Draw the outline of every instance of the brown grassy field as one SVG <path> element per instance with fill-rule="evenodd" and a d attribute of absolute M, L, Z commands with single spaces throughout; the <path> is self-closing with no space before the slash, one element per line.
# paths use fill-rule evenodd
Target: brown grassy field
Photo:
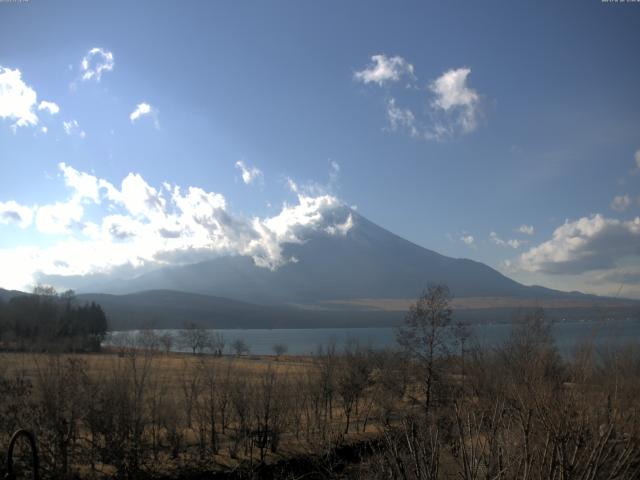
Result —
<path fill-rule="evenodd" d="M 361 441 L 377 435 L 381 426 L 371 419 L 363 420 L 363 415 L 372 416 L 372 399 L 359 392 L 347 433 L 344 406 L 325 388 L 320 388 L 323 366 L 317 358 L 285 356 L 253 356 L 249 357 L 196 355 L 137 350 L 88 354 L 0 353 L 0 375 L 13 393 L 3 400 L 4 412 L 13 412 L 14 422 L 6 421 L 0 434 L 0 447 L 4 447 L 12 428 L 25 427 L 36 430 L 44 459 L 51 475 L 73 471 L 87 477 L 117 476 L 130 470 L 156 475 L 192 469 L 203 470 L 235 469 L 240 466 L 275 462 L 297 456 L 326 452 L 338 444 Z M 119 456 L 134 447 L 141 449 L 136 458 L 122 463 L 107 460 L 114 441 L 124 444 Z M 70 434 L 67 424 L 75 424 L 74 432 Z M 100 458 L 86 461 L 87 455 Z M 115 430 L 118 439 L 109 438 Z M 61 463 L 60 454 L 69 457 Z M 29 385 L 21 392 L 19 385 Z M 106 421 L 101 431 L 99 423 Z"/>
<path fill-rule="evenodd" d="M 636 479 L 640 473 L 640 351 L 636 344 L 610 350 L 597 350 L 587 343 L 575 349 L 567 359 L 559 357 L 547 324 L 537 317 L 516 327 L 505 344 L 490 350 L 474 347 L 462 328 L 453 332 L 458 340 L 456 353 L 439 348 L 441 335 L 453 333 L 440 325 L 414 344 L 422 350 L 409 350 L 415 337 L 408 335 L 405 350 L 380 352 L 350 344 L 340 353 L 330 348 L 310 357 L 280 356 L 245 357 L 164 353 L 157 349 L 123 348 L 96 354 L 0 353 L 0 455 L 4 455 L 10 433 L 20 426 L 34 431 L 38 439 L 43 478 L 197 478 L 205 472 L 225 472 L 226 478 L 400 478 L 410 480 L 463 479 Z M 348 445 L 365 445 L 352 451 Z"/>
<path fill-rule="evenodd" d="M 301 356 L 231 356 L 217 357 L 209 355 L 192 355 L 184 353 L 162 353 L 152 352 L 152 361 L 154 369 L 158 370 L 170 391 L 176 391 L 182 379 L 186 372 L 193 372 L 205 362 L 217 366 L 230 366 L 240 375 L 247 377 L 254 377 L 272 369 L 292 375 L 301 375 L 313 367 L 313 358 Z M 45 353 L 0 352 L 0 371 L 7 376 L 20 375 L 34 381 L 38 376 L 38 372 L 51 360 L 51 354 Z M 92 376 L 100 377 L 119 370 L 118 365 L 126 362 L 128 355 L 121 355 L 114 349 L 106 349 L 100 353 L 72 353 L 55 355 L 62 361 L 73 360 L 83 362 Z M 144 351 L 138 351 L 137 358 L 145 358 Z"/>

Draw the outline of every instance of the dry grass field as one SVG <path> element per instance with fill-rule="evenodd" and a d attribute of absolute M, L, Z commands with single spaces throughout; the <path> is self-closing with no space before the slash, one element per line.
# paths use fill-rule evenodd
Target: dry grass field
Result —
<path fill-rule="evenodd" d="M 376 351 L 350 343 L 341 352 L 329 347 L 313 356 L 230 356 L 165 353 L 160 348 L 120 347 L 97 354 L 0 353 L 0 455 L 4 455 L 9 435 L 19 427 L 31 429 L 38 439 L 43 478 L 204 478 L 337 478 L 430 480 L 443 479 L 555 479 L 622 480 L 640 478 L 640 350 L 636 344 L 612 350 L 597 350 L 588 343 L 576 348 L 567 359 L 559 357 L 547 322 L 539 315 L 513 327 L 512 335 L 501 346 L 487 350 L 474 346 L 463 328 L 434 323 L 421 326 L 422 337 L 409 330 L 398 337 L 402 350 Z M 445 351 L 444 334 L 457 337 L 457 352 Z"/>
<path fill-rule="evenodd" d="M 153 368 L 161 375 L 169 390 L 177 391 L 186 373 L 193 372 L 204 365 L 212 365 L 216 368 L 225 367 L 232 368 L 239 375 L 249 378 L 258 376 L 270 370 L 274 370 L 291 375 L 302 375 L 313 367 L 313 359 L 309 357 L 295 356 L 283 356 L 279 358 L 275 356 L 231 356 L 217 357 L 209 355 L 193 355 L 182 353 L 163 353 L 151 352 Z M 5 375 L 19 375 L 34 381 L 38 376 L 40 371 L 51 361 L 52 355 L 47 353 L 0 352 L 0 371 Z M 119 371 L 130 356 L 120 354 L 113 349 L 98 353 L 79 353 L 59 354 L 54 357 L 61 361 L 78 361 L 85 364 L 90 375 L 100 377 Z M 136 353 L 136 358 L 147 358 L 142 350 Z"/>
<path fill-rule="evenodd" d="M 362 385 L 349 401 L 347 410 L 333 385 L 321 383 L 338 372 L 338 356 L 319 358 L 284 356 L 230 356 L 194 355 L 129 349 L 125 352 L 110 351 L 95 354 L 0 353 L 0 375 L 8 394 L 0 402 L 4 417 L 0 437 L 0 448 L 4 447 L 12 430 L 23 426 L 37 432 L 46 475 L 80 473 L 82 477 L 127 476 L 134 470 L 139 475 L 168 475 L 180 471 L 226 470 L 285 460 L 293 457 L 324 453 L 339 445 L 360 441 L 377 436 L 382 426 L 373 419 L 373 392 L 364 393 L 369 385 Z"/>

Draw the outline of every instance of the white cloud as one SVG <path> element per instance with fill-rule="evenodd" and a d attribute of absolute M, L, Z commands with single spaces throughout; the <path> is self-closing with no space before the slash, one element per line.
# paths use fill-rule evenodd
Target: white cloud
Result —
<path fill-rule="evenodd" d="M 411 110 L 399 108 L 396 104 L 396 100 L 394 98 L 390 98 L 387 103 L 387 118 L 389 122 L 391 130 L 395 131 L 398 130 L 404 130 L 414 137 L 419 135 L 418 129 L 416 125 L 416 120 L 415 116 Z"/>
<path fill-rule="evenodd" d="M 134 238 L 139 235 L 144 231 L 144 224 L 126 215 L 121 215 L 110 215 L 103 218 L 101 232 L 104 238 L 108 238 L 115 241 L 122 241 Z"/>
<path fill-rule="evenodd" d="M 518 226 L 517 232 L 528 235 L 533 235 L 534 233 L 534 228 L 532 225 L 528 225 L 524 224 L 519 227 Z"/>
<path fill-rule="evenodd" d="M 148 104 L 143 102 L 143 103 L 138 104 L 136 108 L 130 115 L 130 119 L 133 123 L 134 122 L 140 117 L 143 115 L 147 115 L 151 113 L 151 106 Z"/>
<path fill-rule="evenodd" d="M 60 109 L 58 105 L 56 103 L 42 100 L 38 106 L 38 111 L 41 111 L 46 110 L 52 115 L 59 113 Z"/>
<path fill-rule="evenodd" d="M 601 284 L 611 283 L 623 286 L 634 285 L 640 285 L 640 267 L 636 266 L 625 266 L 614 268 L 597 273 L 589 283 L 596 284 L 596 285 Z"/>
<path fill-rule="evenodd" d="M 433 107 L 441 110 L 450 115 L 454 123 L 461 128 L 463 133 L 467 133 L 473 131 L 477 126 L 477 122 L 479 111 L 479 96 L 477 92 L 467 86 L 467 78 L 472 71 L 468 68 L 451 69 L 444 73 L 430 84 L 430 89 L 436 96 L 432 103 Z"/>
<path fill-rule="evenodd" d="M 62 162 L 57 165 L 62 174 L 66 186 L 72 191 L 71 200 L 77 203 L 89 203 L 100 204 L 105 197 L 109 202 L 122 204 L 122 193 L 109 182 L 103 179 L 98 178 L 86 172 L 81 172 Z"/>
<path fill-rule="evenodd" d="M 70 194 L 69 199 L 35 208 L 35 225 L 41 232 L 66 236 L 50 247 L 24 247 L 0 250 L 0 264 L 7 266 L 0 270 L 0 286 L 20 289 L 47 275 L 83 275 L 124 270 L 135 276 L 145 269 L 171 264 L 190 263 L 221 255 L 242 255 L 251 257 L 258 266 L 274 269 L 288 262 L 297 261 L 283 254 L 284 244 L 304 242 L 314 235 L 345 235 L 353 226 L 355 220 L 347 207 L 334 196 L 297 193 L 297 203 L 290 205 L 285 204 L 276 216 L 247 218 L 230 213 L 223 195 L 192 186 L 185 189 L 166 183 L 160 188 L 153 187 L 139 174 L 129 173 L 117 188 L 108 181 L 61 163 L 59 167 Z M 21 213 L 1 216 L 5 223 L 28 224 L 29 210 L 18 210 L 19 205 L 13 201 L 0 204 L 2 211 Z M 100 203 L 100 210 L 110 212 L 96 221 L 85 221 L 83 204 Z"/>
<path fill-rule="evenodd" d="M 492 231 L 489 236 L 490 236 L 490 240 L 497 245 L 503 245 L 506 243 L 501 239 L 500 239 L 497 233 Z"/>
<path fill-rule="evenodd" d="M 98 83 L 100 81 L 103 73 L 104 72 L 113 70 L 115 64 L 112 52 L 101 48 L 95 47 L 90 50 L 83 58 L 81 62 L 80 69 L 83 81 L 95 79 Z"/>
<path fill-rule="evenodd" d="M 63 121 L 63 126 L 64 130 L 67 135 L 77 135 L 82 138 L 86 138 L 86 132 L 80 128 L 80 126 L 77 120 L 72 120 L 68 121 Z"/>
<path fill-rule="evenodd" d="M 77 202 L 72 200 L 67 202 L 58 202 L 42 206 L 37 209 L 35 219 L 35 224 L 37 228 L 41 233 L 50 234 L 65 234 L 70 233 L 73 226 L 78 225 L 81 220 L 84 213 L 84 208 Z"/>
<path fill-rule="evenodd" d="M 639 170 L 640 170 L 640 149 L 636 151 L 634 157 L 636 165 L 636 169 Z"/>
<path fill-rule="evenodd" d="M 630 196 L 627 194 L 619 196 L 615 196 L 610 206 L 612 210 L 619 212 L 623 212 L 630 206 L 632 202 Z"/>
<path fill-rule="evenodd" d="M 475 241 L 474 237 L 471 235 L 467 234 L 463 234 L 460 238 L 461 241 L 467 245 L 470 246 L 474 245 Z"/>
<path fill-rule="evenodd" d="M 33 209 L 27 206 L 21 205 L 14 201 L 10 201 L 6 202 L 0 202 L 0 224 L 7 225 L 13 223 L 17 224 L 21 228 L 26 228 L 32 223 L 33 215 Z"/>
<path fill-rule="evenodd" d="M 148 103 L 143 102 L 138 104 L 134 110 L 130 115 L 130 119 L 133 124 L 139 119 L 144 116 L 152 118 L 156 128 L 160 128 L 158 116 L 158 111 Z"/>
<path fill-rule="evenodd" d="M 424 89 L 404 89 L 403 97 L 414 97 L 419 93 L 422 98 L 416 98 L 413 104 L 399 105 L 396 99 L 397 95 L 388 97 L 386 101 L 386 113 L 390 131 L 402 131 L 417 139 L 442 141 L 460 134 L 470 133 L 478 127 L 481 110 L 481 96 L 468 85 L 468 78 L 471 73 L 471 68 L 449 69 L 428 84 L 428 91 L 432 96 L 428 101 L 427 109 L 424 108 Z M 374 55 L 370 66 L 354 75 L 355 79 L 364 83 L 390 84 L 398 81 L 405 75 L 417 80 L 413 72 L 413 66 L 401 57 L 387 57 L 383 55 Z"/>
<path fill-rule="evenodd" d="M 328 177 L 328 182 L 307 181 L 301 184 L 298 183 L 289 177 L 284 178 L 287 188 L 293 193 L 298 194 L 296 195 L 302 194 L 306 196 L 316 196 L 333 195 L 338 185 L 341 168 L 340 164 L 336 160 L 328 159 L 329 168 Z"/>
<path fill-rule="evenodd" d="M 242 179 L 245 184 L 248 185 L 253 183 L 257 180 L 263 180 L 263 174 L 261 170 L 255 167 L 250 167 L 246 165 L 244 161 L 240 160 L 235 163 L 236 168 L 241 170 Z"/>
<path fill-rule="evenodd" d="M 152 220 L 163 217 L 166 204 L 166 201 L 161 192 L 151 186 L 138 174 L 129 173 L 123 180 L 121 184 L 121 189 L 119 193 L 114 192 L 110 193 L 110 199 L 124 206 L 130 214 L 136 217 L 142 217 L 148 220 Z"/>
<path fill-rule="evenodd" d="M 310 188 L 309 193 L 314 191 L 318 194 L 327 194 L 331 193 L 338 188 L 339 184 L 340 175 L 341 169 L 341 165 L 336 161 L 332 159 L 328 159 L 329 169 L 328 177 L 329 177 L 328 183 L 326 185 L 316 184 L 317 188 L 311 189 Z"/>
<path fill-rule="evenodd" d="M 469 68 L 459 68 L 461 69 L 450 70 L 444 73 L 431 84 L 430 89 L 438 96 L 434 101 L 435 105 L 445 110 L 449 110 L 456 107 L 463 106 L 471 106 L 478 101 L 478 94 L 473 90 L 468 88 L 466 84 L 466 80 L 471 71 Z"/>
<path fill-rule="evenodd" d="M 328 225 L 325 229 L 326 232 L 331 235 L 346 235 L 348 232 L 354 225 L 353 215 L 349 214 L 345 222 L 341 224 Z"/>
<path fill-rule="evenodd" d="M 86 237 L 93 240 L 99 240 L 101 236 L 101 228 L 97 223 L 90 221 L 85 221 L 82 226 L 81 233 Z"/>
<path fill-rule="evenodd" d="M 492 231 L 489 236 L 491 241 L 495 244 L 501 246 L 512 247 L 510 248 L 517 249 L 527 242 L 520 240 L 516 239 L 512 239 L 504 240 L 499 237 L 497 233 Z"/>
<path fill-rule="evenodd" d="M 80 202 L 87 200 L 89 200 L 94 203 L 100 203 L 100 184 L 98 179 L 94 176 L 77 170 L 72 167 L 67 165 L 63 161 L 57 165 L 63 175 L 66 186 L 70 188 L 74 191 L 73 198 Z"/>
<path fill-rule="evenodd" d="M 518 249 L 518 248 L 528 242 L 526 242 L 521 240 L 514 239 L 511 239 L 507 240 L 507 246 L 508 244 L 511 248 Z"/>
<path fill-rule="evenodd" d="M 297 184 L 294 180 L 289 177 L 286 177 L 286 180 L 287 186 L 291 192 L 296 193 L 300 192 L 299 191 L 299 188 Z"/>
<path fill-rule="evenodd" d="M 21 73 L 19 69 L 14 70 L 0 66 L 0 118 L 15 121 L 12 126 L 14 128 L 28 126 L 33 126 L 38 124 L 38 118 L 34 110 L 37 100 L 37 96 L 36 91 L 25 83 L 21 77 Z"/>
<path fill-rule="evenodd" d="M 630 221 L 623 221 L 604 217 L 599 214 L 588 217 L 584 217 L 574 221 L 567 221 L 555 230 L 551 239 L 535 247 L 520 255 L 517 263 L 520 269 L 527 271 L 554 274 L 581 274 L 589 271 L 610 269 L 616 267 L 618 263 L 628 257 L 638 257 L 640 253 L 640 216 Z"/>
<path fill-rule="evenodd" d="M 362 82 L 366 84 L 371 83 L 376 83 L 380 86 L 386 83 L 399 81 L 404 74 L 412 78 L 414 77 L 414 67 L 403 58 L 399 56 L 388 57 L 382 53 L 371 57 L 372 63 L 366 68 L 354 74 L 354 79 Z"/>
<path fill-rule="evenodd" d="M 329 173 L 329 178 L 330 184 L 335 184 L 338 180 L 341 168 L 338 162 L 337 162 L 333 160 L 329 159 L 329 164 L 330 168 Z"/>

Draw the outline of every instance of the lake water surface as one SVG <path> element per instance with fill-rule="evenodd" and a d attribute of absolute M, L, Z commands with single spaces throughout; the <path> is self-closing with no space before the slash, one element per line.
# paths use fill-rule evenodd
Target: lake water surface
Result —
<path fill-rule="evenodd" d="M 251 354 L 261 355 L 273 353 L 273 346 L 277 344 L 285 345 L 289 354 L 299 355 L 316 353 L 319 347 L 329 345 L 334 341 L 339 349 L 349 341 L 353 340 L 377 349 L 396 347 L 396 328 L 390 327 L 382 328 L 338 328 L 316 329 L 234 329 L 214 330 L 224 336 L 226 343 L 226 353 L 230 353 L 230 344 L 237 339 L 241 339 L 249 346 Z M 627 345 L 640 342 L 640 320 L 629 319 L 612 321 L 558 322 L 551 327 L 559 351 L 565 355 L 570 354 L 575 345 L 591 340 L 599 347 L 611 347 Z M 470 326 L 473 334 L 471 341 L 486 347 L 497 346 L 508 337 L 512 329 L 511 324 L 485 324 Z M 169 333 L 177 337 L 179 330 L 156 330 L 157 334 Z M 182 351 L 177 344 L 173 350 Z"/>

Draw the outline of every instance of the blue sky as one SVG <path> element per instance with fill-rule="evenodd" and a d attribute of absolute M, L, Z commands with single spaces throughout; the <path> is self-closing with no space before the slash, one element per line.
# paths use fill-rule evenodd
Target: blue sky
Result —
<path fill-rule="evenodd" d="M 359 213 L 399 235 L 440 253 L 482 261 L 520 281 L 564 289 L 640 297 L 640 63 L 636 49 L 640 41 L 640 4 L 588 2 L 282 2 L 50 2 L 0 3 L 0 257 L 4 265 L 0 286 L 21 288 L 37 280 L 38 273 L 90 273 L 153 267 L 154 261 L 183 262 L 193 254 L 249 254 L 268 268 L 279 268 L 281 242 L 303 240 L 306 231 L 321 228 L 339 234 L 348 230 L 349 219 L 331 214 L 340 205 L 356 206 Z M 157 241 L 156 232 L 171 232 Z"/>

